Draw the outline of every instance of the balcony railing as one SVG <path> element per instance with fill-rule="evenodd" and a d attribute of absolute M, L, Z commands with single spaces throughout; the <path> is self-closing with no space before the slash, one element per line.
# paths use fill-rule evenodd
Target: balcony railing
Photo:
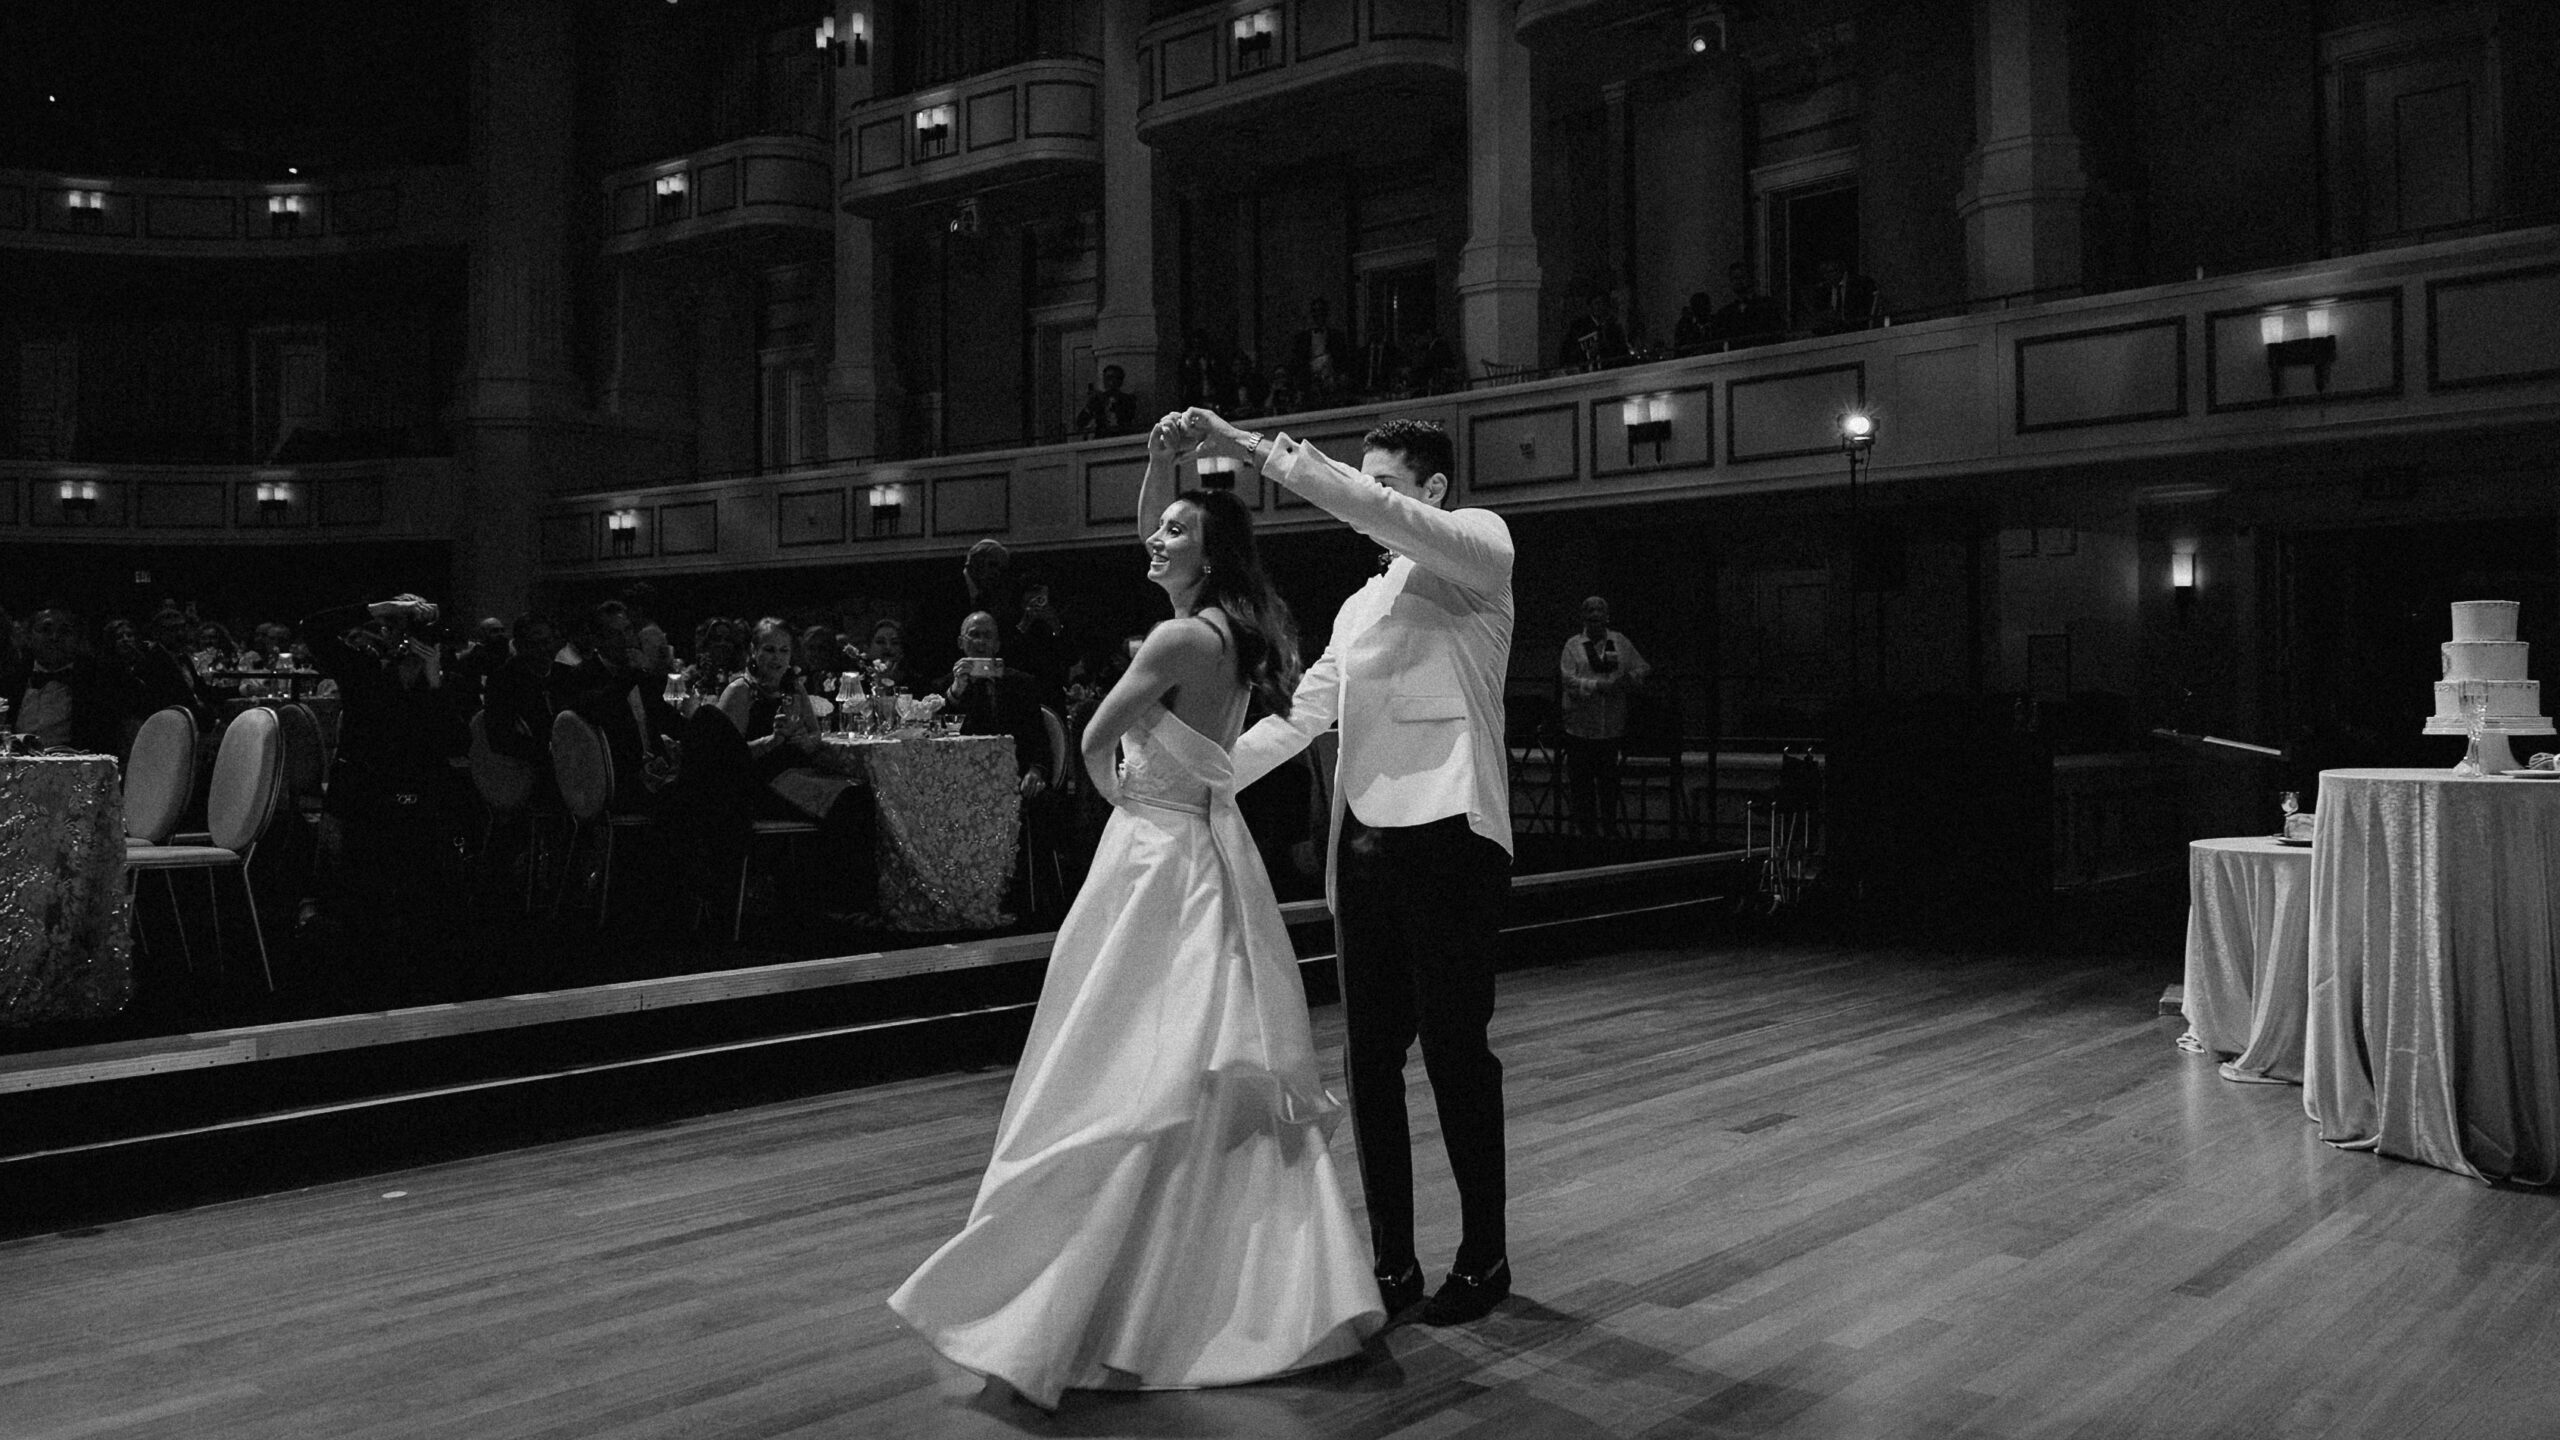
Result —
<path fill-rule="evenodd" d="M 1099 126 L 1100 62 L 1085 58 L 1040 59 L 969 77 L 965 82 L 893 96 L 848 111 L 840 137 L 842 173 L 840 201 L 855 212 L 883 209 L 983 190 L 1000 183 L 1074 172 L 1099 173 L 1102 158 Z"/>
<path fill-rule="evenodd" d="M 1243 107 L 1259 107 L 1279 97 L 1302 102 L 1312 90 L 1365 80 L 1410 89 L 1420 82 L 1443 85 L 1454 102 L 1465 75 L 1461 15 L 1456 0 L 1231 0 L 1150 24 L 1139 35 L 1143 81 L 1138 134 L 1150 144 L 1163 143 L 1169 131 L 1211 116 L 1223 123 Z"/>
<path fill-rule="evenodd" d="M 468 182 L 462 168 L 428 168 L 271 183 L 79 176 L 27 171 L 0 171 L 0 247 L 163 257 L 275 258 L 402 246 L 462 244 L 469 237 Z"/>
<path fill-rule="evenodd" d="M 1389 413 L 1440 419 L 1453 434 L 1467 503 L 1528 510 L 1835 486 L 1844 474 L 1836 423 L 1843 410 L 1862 405 L 1882 422 L 1869 478 L 1900 483 L 2251 450 L 2270 446 L 2560 422 L 2560 349 L 2543 317 L 2560 311 L 2559 229 L 2547 228 L 1869 330 L 1257 421 L 1349 457 L 1366 429 Z M 1084 544 L 1126 535 L 1144 462 L 1142 439 L 1127 438 L 596 493 L 554 501 L 543 514 L 542 565 L 553 576 L 831 564 L 959 551 L 985 534 L 1025 543 Z M 2317 372 L 2267 344 L 2271 318 L 2297 334 L 2317 309 L 2335 345 Z M 1276 488 L 1247 476 L 1247 496 L 1271 527 L 1303 528 L 1332 522 Z M 898 527 L 877 531 L 866 519 L 872 486 L 901 486 Z M 606 548 L 603 516 L 628 509 L 644 515 L 634 539 Z"/>
<path fill-rule="evenodd" d="M 831 177 L 823 141 L 799 136 L 769 135 L 728 142 L 683 156 L 617 172 L 603 182 L 609 217 L 606 253 L 624 253 L 714 236 L 773 229 L 832 237 Z"/>
<path fill-rule="evenodd" d="M 0 540 L 166 544 L 329 543 L 381 538 L 443 538 L 454 533 L 455 464 L 448 458 L 416 458 L 284 466 L 159 465 L 0 461 Z"/>

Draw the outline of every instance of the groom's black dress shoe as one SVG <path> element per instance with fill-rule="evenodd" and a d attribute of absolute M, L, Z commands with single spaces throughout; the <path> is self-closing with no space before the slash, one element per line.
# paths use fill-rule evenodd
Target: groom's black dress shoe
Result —
<path fill-rule="evenodd" d="M 1511 1292 L 1511 1276 L 1506 1257 L 1473 1275 L 1454 1269 L 1419 1317 L 1425 1325 L 1441 1326 L 1467 1323 L 1483 1317 Z"/>
<path fill-rule="evenodd" d="M 1418 1262 L 1408 1262 L 1401 1270 L 1391 1273 L 1377 1273 L 1376 1278 L 1386 1316 L 1391 1319 L 1421 1302 L 1424 1297 L 1424 1274 Z"/>

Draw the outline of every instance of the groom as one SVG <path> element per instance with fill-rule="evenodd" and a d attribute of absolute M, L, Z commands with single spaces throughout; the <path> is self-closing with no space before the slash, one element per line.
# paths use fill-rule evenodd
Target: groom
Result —
<path fill-rule="evenodd" d="M 1502 1067 L 1487 1042 L 1511 845 L 1502 691 L 1513 624 L 1513 545 L 1505 522 L 1489 509 L 1443 509 L 1452 484 L 1453 447 L 1437 423 L 1396 418 L 1368 432 L 1357 471 L 1287 437 L 1244 433 L 1207 410 L 1189 411 L 1183 428 L 1205 454 L 1234 456 L 1386 547 L 1380 573 L 1340 607 L 1325 652 L 1300 680 L 1289 717 L 1268 717 L 1240 737 L 1232 752 L 1237 786 L 1247 786 L 1339 722 L 1340 752 L 1333 791 L 1335 846 L 1328 870 L 1347 1027 L 1346 1066 L 1380 1290 L 1391 1317 L 1423 1298 L 1424 1276 L 1415 1253 L 1410 1138 L 1403 1085 L 1407 1052 L 1418 1037 L 1460 1197 L 1462 1238 L 1447 1280 L 1422 1314 L 1425 1324 L 1460 1324 L 1486 1315 L 1508 1292 Z"/>

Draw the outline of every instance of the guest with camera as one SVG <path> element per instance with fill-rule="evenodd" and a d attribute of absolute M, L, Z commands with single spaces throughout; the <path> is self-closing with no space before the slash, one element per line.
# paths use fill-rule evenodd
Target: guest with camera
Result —
<path fill-rule="evenodd" d="M 1610 627 L 1609 601 L 1595 594 L 1581 603 L 1582 628 L 1565 642 L 1561 658 L 1563 736 L 1561 742 L 1571 816 L 1576 830 L 1583 835 L 1619 834 L 1620 769 L 1626 731 L 1629 694 L 1642 685 L 1652 669 L 1628 638 Z"/>
<path fill-rule="evenodd" d="M 1008 669 L 1001 655 L 1003 639 L 994 614 L 983 609 L 966 616 L 959 637 L 961 653 L 942 692 L 946 699 L 946 713 L 960 718 L 962 733 L 974 735 L 1008 734 L 1014 738 L 1020 793 L 1026 800 L 1040 797 L 1052 781 L 1047 730 L 1041 714 L 1040 686 L 1029 674 Z"/>

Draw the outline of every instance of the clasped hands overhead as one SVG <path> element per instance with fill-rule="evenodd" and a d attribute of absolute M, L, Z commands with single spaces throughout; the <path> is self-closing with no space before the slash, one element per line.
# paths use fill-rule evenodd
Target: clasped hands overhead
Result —
<path fill-rule="evenodd" d="M 1166 413 L 1151 429 L 1148 439 L 1148 453 L 1178 462 L 1207 456 L 1228 456 L 1250 462 L 1256 437 L 1234 426 L 1204 406 L 1185 410 Z"/>

